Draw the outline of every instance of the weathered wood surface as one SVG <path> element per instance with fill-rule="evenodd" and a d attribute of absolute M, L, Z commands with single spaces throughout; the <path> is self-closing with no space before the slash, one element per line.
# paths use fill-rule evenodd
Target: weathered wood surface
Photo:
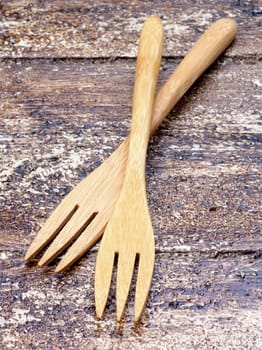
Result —
<path fill-rule="evenodd" d="M 5 58 L 0 63 L 0 265 L 1 296 L 0 307 L 0 349 L 11 349 L 258 349 L 262 348 L 261 268 L 262 228 L 261 201 L 261 90 L 262 78 L 261 47 L 258 35 L 261 14 L 258 2 L 212 2 L 212 6 L 196 2 L 127 2 L 119 2 L 115 5 L 99 2 L 100 6 L 91 5 L 87 2 L 39 2 L 30 6 L 26 1 L 2 2 L 2 16 L 0 40 L 5 36 L 6 45 L 0 44 L 0 55 Z M 41 224 L 64 195 L 88 173 L 107 157 L 126 135 L 130 124 L 132 87 L 134 78 L 137 32 L 150 5 L 153 14 L 163 9 L 164 22 L 167 27 L 165 60 L 163 60 L 160 81 L 165 81 L 179 62 L 176 56 L 183 55 L 209 21 L 223 15 L 238 16 L 240 27 L 238 39 L 230 49 L 194 86 L 168 117 L 151 141 L 147 161 L 147 187 L 156 241 L 156 267 L 150 296 L 142 323 L 136 328 L 132 322 L 134 290 L 132 290 L 123 324 L 117 325 L 115 321 L 115 301 L 112 293 L 104 320 L 98 321 L 94 315 L 94 271 L 97 245 L 70 270 L 61 275 L 54 275 L 54 266 L 44 269 L 37 268 L 34 262 L 26 267 L 21 259 Z M 89 23 L 99 26 L 103 22 L 110 30 L 99 47 L 99 32 L 93 39 L 92 45 L 81 46 L 81 36 L 69 38 L 65 34 L 66 46 L 57 40 L 69 21 L 76 31 L 82 30 L 81 23 L 87 21 L 87 13 L 93 13 Z M 127 18 L 134 19 L 116 45 L 112 14 L 118 14 L 119 28 L 123 28 Z M 55 34 L 53 43 L 38 46 L 43 32 Z M 16 45 L 19 33 L 35 48 Z M 175 44 L 175 53 L 170 45 L 171 38 Z M 130 56 L 130 58 L 111 59 L 119 56 Z M 104 16 L 99 24 L 95 17 Z M 177 30 L 176 24 L 187 25 Z M 24 31 L 20 27 L 24 19 Z"/>
<path fill-rule="evenodd" d="M 161 15 L 165 29 L 166 43 L 164 47 L 164 55 L 173 57 L 184 55 L 192 44 L 196 35 L 204 30 L 208 24 L 222 17 L 232 17 L 239 23 L 239 32 L 237 43 L 226 55 L 262 55 L 262 33 L 261 20 L 262 6 L 259 0 L 238 1 L 234 0 L 224 0 L 204 1 L 200 0 L 158 1 L 130 1 L 126 0 L 110 1 L 72 1 L 68 0 L 64 1 L 59 0 L 51 1 L 21 1 L 9 0 L 1 2 L 0 57 L 117 57 L 135 57 L 137 51 L 138 35 L 146 16 L 151 15 Z"/>
<path fill-rule="evenodd" d="M 2 270 L 7 271 L 2 283 L 2 312 L 1 319 L 3 348 L 28 349 L 160 349 L 259 349 L 261 345 L 261 311 L 258 297 L 259 291 L 258 276 L 261 271 L 258 258 L 255 254 L 226 254 L 215 258 L 202 254 L 192 254 L 157 253 L 155 275 L 147 308 L 141 326 L 135 327 L 133 323 L 133 303 L 129 302 L 124 323 L 118 325 L 115 321 L 115 304 L 113 296 L 109 297 L 110 306 L 106 311 L 104 321 L 98 321 L 94 316 L 94 299 L 93 292 L 95 252 L 88 253 L 88 262 L 83 260 L 78 266 L 61 276 L 54 276 L 52 270 L 44 270 L 24 267 L 21 258 L 22 248 L 17 245 L 10 245 L 2 257 Z M 135 298 L 133 289 L 130 300 Z"/>
<path fill-rule="evenodd" d="M 229 58 L 216 64 L 178 105 L 152 140 L 148 156 L 148 192 L 155 227 L 157 246 L 162 249 L 170 247 L 180 249 L 181 242 L 196 250 L 214 249 L 223 250 L 256 249 L 261 227 L 260 207 L 261 171 L 261 136 L 259 80 L 258 73 L 262 68 L 262 64 L 251 61 L 237 64 Z M 7 218 L 3 223 L 6 231 L 13 230 L 14 218 L 18 229 L 25 224 L 25 215 L 33 214 L 37 219 L 27 224 L 34 234 L 36 227 L 34 222 L 46 216 L 66 192 L 111 153 L 127 133 L 130 124 L 132 88 L 135 65 L 135 60 L 108 62 L 97 64 L 84 60 L 80 62 L 72 61 L 25 60 L 16 62 L 2 62 L 0 79 L 2 116 L 0 123 L 1 129 L 2 171 L 1 178 L 5 195 L 3 204 Z M 160 82 L 164 82 L 178 64 L 176 60 L 163 61 Z M 13 203 L 18 201 L 22 204 L 14 210 Z M 176 228 L 175 237 L 173 229 L 174 224 Z"/>

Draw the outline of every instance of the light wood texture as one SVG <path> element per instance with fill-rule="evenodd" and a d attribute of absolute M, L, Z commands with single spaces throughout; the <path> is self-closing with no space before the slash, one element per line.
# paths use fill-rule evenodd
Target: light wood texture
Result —
<path fill-rule="evenodd" d="M 166 116 L 185 93 L 200 76 L 231 43 L 235 39 L 237 28 L 236 22 L 230 19 L 220 19 L 213 24 L 200 38 L 194 45 L 193 47 L 187 54 L 163 88 L 160 90 L 155 102 L 154 111 L 152 122 L 152 131 L 153 133 L 163 120 L 157 115 Z"/>
<path fill-rule="evenodd" d="M 142 29 L 139 45 L 133 98 L 132 117 L 131 129 L 129 139 L 128 154 L 123 184 L 103 236 L 97 258 L 95 274 L 95 300 L 97 317 L 101 318 L 105 307 L 109 291 L 115 257 L 116 253 L 118 257 L 117 270 L 117 287 L 116 294 L 117 320 L 121 321 L 129 291 L 136 257 L 139 256 L 135 301 L 135 321 L 139 321 L 143 312 L 150 288 L 153 273 L 155 252 L 153 231 L 147 201 L 145 179 L 145 168 L 147 147 L 150 135 L 151 119 L 156 85 L 162 56 L 163 36 L 162 24 L 159 17 L 150 17 L 146 21 Z"/>
<path fill-rule="evenodd" d="M 39 265 L 45 265 L 53 259 L 77 238 L 57 267 L 56 272 L 62 271 L 81 257 L 100 237 L 109 218 L 122 185 L 125 171 L 128 143 L 127 138 L 108 159 L 72 190 L 51 215 L 30 246 L 24 260 L 30 260 L 47 245 L 50 241 L 54 240 L 39 262 Z M 158 93 L 155 100 L 152 118 L 151 132 L 154 132 L 164 118 L 193 83 L 228 46 L 234 38 L 236 33 L 236 23 L 229 19 L 221 19 L 213 24 L 201 37 Z M 66 217 L 71 219 L 57 235 L 58 230 L 64 222 Z M 89 218 L 94 216 L 94 213 L 98 213 L 90 224 L 86 226 L 89 222 Z M 69 214 L 75 212 L 71 218 Z"/>

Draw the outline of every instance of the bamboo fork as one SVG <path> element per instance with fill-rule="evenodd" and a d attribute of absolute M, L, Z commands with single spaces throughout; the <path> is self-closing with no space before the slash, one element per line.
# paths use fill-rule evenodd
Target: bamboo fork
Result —
<path fill-rule="evenodd" d="M 46 245 L 52 241 L 48 249 L 39 261 L 40 266 L 47 264 L 68 247 L 70 247 L 56 268 L 56 273 L 70 266 L 84 254 L 100 238 L 109 219 L 121 189 L 125 172 L 129 139 L 128 136 L 109 158 L 83 180 L 67 195 L 49 217 L 31 244 L 25 256 L 25 260 L 29 260 L 35 257 Z M 230 19 L 220 19 L 213 24 L 200 38 L 195 44 L 166 83 L 162 86 L 155 99 L 152 116 L 151 134 L 155 131 L 165 117 L 184 94 L 199 77 L 230 44 L 234 40 L 236 33 L 236 22 Z"/>
<path fill-rule="evenodd" d="M 118 254 L 117 289 L 117 320 L 121 319 L 126 302 L 133 273 L 136 256 L 139 256 L 139 263 L 135 302 L 135 320 L 138 321 L 141 317 L 150 287 L 154 264 L 154 242 L 153 231 L 146 198 L 145 179 L 145 164 L 147 147 L 150 135 L 150 130 L 153 101 L 162 52 L 163 33 L 161 21 L 158 17 L 151 17 L 144 23 L 139 44 L 133 100 L 132 120 L 126 169 L 123 185 L 115 205 L 114 210 L 105 230 L 97 257 L 95 277 L 95 296 L 97 317 L 101 318 L 108 296 L 115 255 Z"/>

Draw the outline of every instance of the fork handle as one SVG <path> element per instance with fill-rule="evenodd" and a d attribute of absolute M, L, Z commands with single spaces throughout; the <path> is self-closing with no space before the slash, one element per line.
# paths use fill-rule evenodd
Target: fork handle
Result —
<path fill-rule="evenodd" d="M 128 175 L 130 170 L 134 173 L 139 174 L 144 167 L 146 155 L 147 146 L 150 135 L 150 130 L 152 119 L 152 115 L 155 91 L 160 65 L 162 53 L 163 39 L 163 29 L 161 21 L 159 17 L 152 16 L 147 19 L 143 26 L 140 38 L 138 51 L 134 89 L 133 95 L 132 116 L 129 147 L 129 151 L 126 171 Z"/>
<path fill-rule="evenodd" d="M 192 85 L 200 76 L 232 42 L 236 36 L 237 26 L 235 20 L 223 18 L 215 22 L 200 38 L 191 49 L 168 80 L 159 91 L 155 99 L 152 118 L 151 130 L 151 134 L 153 134 L 167 114 L 172 110 L 174 106 Z"/>

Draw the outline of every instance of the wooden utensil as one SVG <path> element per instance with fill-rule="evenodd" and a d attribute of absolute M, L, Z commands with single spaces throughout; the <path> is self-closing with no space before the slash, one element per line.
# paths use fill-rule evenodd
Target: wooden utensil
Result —
<path fill-rule="evenodd" d="M 122 187 L 111 217 L 106 227 L 97 257 L 95 277 L 95 296 L 97 317 L 101 317 L 107 300 L 115 256 L 118 255 L 117 287 L 117 319 L 120 320 L 125 306 L 133 273 L 136 256 L 139 256 L 139 263 L 135 302 L 135 318 L 137 322 L 140 318 L 148 295 L 152 277 L 154 264 L 154 242 L 153 231 L 147 203 L 145 184 L 145 164 L 147 147 L 150 135 L 150 129 L 154 95 L 160 64 L 162 52 L 163 33 L 161 21 L 158 17 L 151 17 L 144 23 L 140 39 L 137 62 L 133 100 L 132 119 L 128 156 L 125 175 Z"/>
<path fill-rule="evenodd" d="M 31 244 L 25 256 L 25 260 L 29 260 L 36 256 L 47 244 L 53 241 L 39 262 L 40 266 L 47 264 L 75 241 L 66 253 L 56 268 L 57 272 L 61 271 L 72 264 L 88 251 L 101 236 L 109 219 L 121 189 L 124 177 L 126 166 L 129 137 L 127 137 L 108 159 L 84 179 L 67 195 L 49 217 Z M 234 40 L 237 27 L 235 21 L 228 19 L 220 19 L 213 24 L 200 38 L 188 53 L 167 82 L 163 85 L 155 98 L 152 117 L 151 134 L 155 131 L 165 117 L 191 86 L 200 76 L 230 44 Z"/>

